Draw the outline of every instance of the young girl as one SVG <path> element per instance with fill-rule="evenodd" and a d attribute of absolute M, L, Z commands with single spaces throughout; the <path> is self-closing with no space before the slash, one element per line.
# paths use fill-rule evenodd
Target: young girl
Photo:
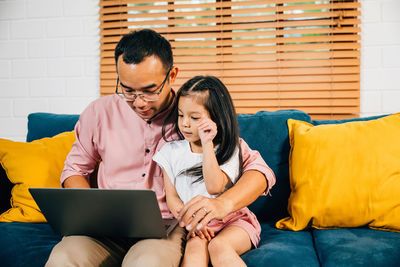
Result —
<path fill-rule="evenodd" d="M 172 120 L 177 132 L 183 140 L 168 142 L 153 158 L 163 169 L 167 204 L 173 215 L 177 218 L 183 205 L 197 195 L 202 195 L 212 198 L 216 197 L 236 183 L 242 173 L 242 162 L 240 149 L 237 118 L 232 100 L 226 87 L 218 78 L 210 76 L 196 76 L 185 83 L 177 93 L 176 100 L 170 118 L 166 123 Z M 251 249 L 252 245 L 256 247 L 259 241 L 261 228 L 254 214 L 247 208 L 243 208 L 220 220 L 212 220 L 208 225 L 188 236 L 182 266 L 208 266 L 209 259 L 214 266 L 246 266 L 239 255 Z"/>

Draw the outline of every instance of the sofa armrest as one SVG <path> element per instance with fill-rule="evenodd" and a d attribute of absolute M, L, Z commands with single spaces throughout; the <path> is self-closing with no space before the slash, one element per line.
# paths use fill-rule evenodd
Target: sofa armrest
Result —
<path fill-rule="evenodd" d="M 10 202 L 11 194 L 11 189 L 13 185 L 8 179 L 5 171 L 1 165 L 0 166 L 0 214 L 7 210 L 11 208 Z"/>

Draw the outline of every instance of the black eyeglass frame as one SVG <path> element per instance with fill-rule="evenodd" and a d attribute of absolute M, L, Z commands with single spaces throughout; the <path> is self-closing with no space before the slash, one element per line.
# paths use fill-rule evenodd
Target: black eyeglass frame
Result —
<path fill-rule="evenodd" d="M 121 88 L 122 93 L 118 92 L 119 79 L 119 75 L 117 78 L 117 82 L 115 92 L 115 94 L 120 95 L 118 96 L 123 97 L 126 99 L 135 101 L 136 100 L 138 96 L 143 100 L 148 101 L 146 102 L 151 102 L 159 100 L 159 98 L 155 99 L 145 99 L 147 95 L 148 96 L 158 96 L 161 94 L 167 80 L 169 76 L 171 69 L 172 71 L 172 66 L 171 66 L 168 71 L 165 77 L 163 82 L 162 82 L 160 91 L 156 93 L 134 93 L 128 94 L 122 89 Z M 134 98 L 133 99 L 126 97 L 126 95 L 127 95 Z M 135 92 L 137 91 L 135 90 L 134 90 Z"/>

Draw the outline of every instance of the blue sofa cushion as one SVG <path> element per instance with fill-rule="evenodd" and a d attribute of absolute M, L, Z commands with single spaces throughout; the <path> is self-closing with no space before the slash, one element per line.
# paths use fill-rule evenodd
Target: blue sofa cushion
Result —
<path fill-rule="evenodd" d="M 399 251 L 400 245 L 400 237 L 399 233 L 381 231 L 363 228 L 356 228 L 353 229 L 313 230 L 315 245 L 321 264 L 326 267 L 335 266 L 400 266 L 400 255 Z"/>
<path fill-rule="evenodd" d="M 1 266 L 16 267 L 43 267 L 47 260 L 53 247 L 60 241 L 62 237 L 55 234 L 49 225 L 45 223 L 41 224 L 29 223 L 17 223 L 19 222 L 8 223 L 0 222 L 0 231 L 1 235 L 0 242 L 0 252 Z"/>
<path fill-rule="evenodd" d="M 60 133 L 73 130 L 75 125 L 79 118 L 79 115 L 56 114 L 50 113 L 32 113 L 28 115 L 28 125 L 27 142 L 29 142 L 46 137 L 52 137 Z"/>
<path fill-rule="evenodd" d="M 262 230 L 261 235 L 261 240 L 257 249 L 251 250 L 242 255 L 242 258 L 249 267 L 254 266 L 254 267 L 265 266 L 277 266 L 284 267 L 288 266 L 303 267 L 301 266 L 307 267 L 320 266 L 314 247 L 311 232 L 307 231 L 303 231 L 295 232 L 276 229 L 273 222 L 261 223 Z"/>
<path fill-rule="evenodd" d="M 273 170 L 276 177 L 276 183 L 270 192 L 270 196 L 266 197 L 260 197 L 252 204 L 249 207 L 256 215 L 260 221 L 278 220 L 287 216 L 287 204 L 290 193 L 289 172 L 288 158 L 289 158 L 290 147 L 288 133 L 287 122 L 288 118 L 311 122 L 310 116 L 302 111 L 296 110 L 281 110 L 273 112 L 261 111 L 251 115 L 242 114 L 238 115 L 238 119 L 240 132 L 240 136 L 245 140 L 252 149 L 259 151 L 261 155 L 271 169 Z"/>
<path fill-rule="evenodd" d="M 354 121 L 367 121 L 377 119 L 388 115 L 386 114 L 387 115 L 382 115 L 365 117 L 348 119 L 336 120 L 314 120 L 311 122 L 314 126 L 326 124 L 339 124 Z"/>

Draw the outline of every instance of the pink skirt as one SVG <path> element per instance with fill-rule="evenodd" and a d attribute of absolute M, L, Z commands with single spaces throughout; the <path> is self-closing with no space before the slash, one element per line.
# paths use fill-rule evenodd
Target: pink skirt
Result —
<path fill-rule="evenodd" d="M 239 210 L 228 215 L 220 221 L 215 219 L 210 221 L 208 225 L 214 232 L 216 234 L 224 228 L 228 226 L 237 226 L 243 229 L 247 232 L 254 247 L 258 247 L 257 246 L 260 240 L 261 227 L 254 213 L 253 213 L 246 207 Z"/>

